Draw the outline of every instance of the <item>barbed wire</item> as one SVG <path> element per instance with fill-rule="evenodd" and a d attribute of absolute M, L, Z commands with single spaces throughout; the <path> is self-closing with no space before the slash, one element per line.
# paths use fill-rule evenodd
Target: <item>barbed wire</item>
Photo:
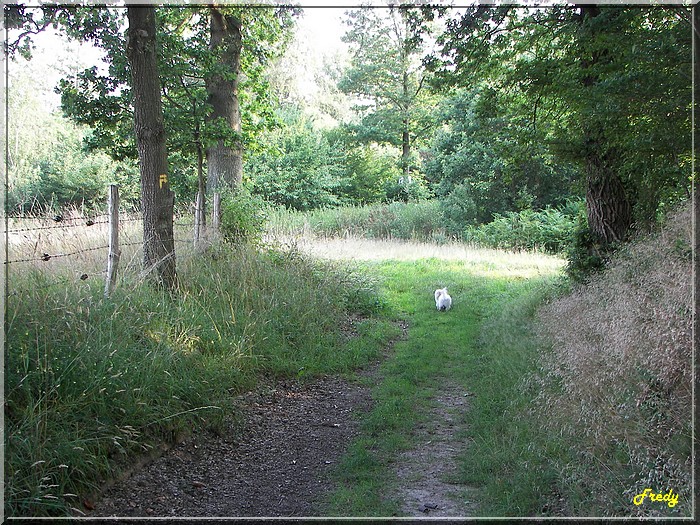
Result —
<path fill-rule="evenodd" d="M 54 215 L 53 217 L 36 215 L 34 216 L 22 216 L 6 215 L 5 218 L 13 220 L 25 220 L 42 221 L 46 221 L 50 220 L 56 222 L 73 221 L 94 219 L 102 217 L 106 217 L 110 216 L 106 213 L 101 214 L 92 214 L 88 216 L 72 217 L 64 217 L 61 215 Z"/>
<path fill-rule="evenodd" d="M 68 225 L 64 224 L 60 225 L 44 226 L 40 226 L 28 228 L 24 228 L 8 229 L 6 233 L 15 233 L 31 231 L 39 230 L 60 229 L 75 228 L 85 226 L 89 227 L 94 225 L 103 224 L 108 224 L 110 221 L 93 221 L 89 220 L 82 224 L 76 224 Z"/>
<path fill-rule="evenodd" d="M 15 296 L 39 291 L 51 288 L 51 287 L 73 283 L 80 281 L 83 282 L 88 280 L 92 277 L 99 276 L 101 279 L 107 273 L 106 269 L 98 272 L 84 272 L 72 278 L 65 277 L 40 286 L 33 286 L 30 288 L 14 288 L 11 290 L 7 290 L 7 296 Z"/>
<path fill-rule="evenodd" d="M 6 230 L 6 233 L 17 233 L 42 230 L 58 229 L 75 228 L 85 226 L 89 227 L 95 225 L 104 224 L 108 224 L 110 220 L 104 220 L 98 221 L 87 218 L 83 224 L 59 224 L 47 226 L 38 226 L 22 228 L 14 228 Z M 119 223 L 142 221 L 144 217 L 119 217 Z M 191 221 L 189 222 L 173 222 L 174 226 L 193 226 L 195 222 Z M 79 219 L 70 219 L 74 221 Z"/>
<path fill-rule="evenodd" d="M 62 253 L 54 254 L 44 253 L 38 257 L 27 258 L 23 259 L 9 260 L 4 262 L 5 265 L 10 264 L 25 262 L 42 261 L 46 262 L 52 259 L 71 256 L 76 255 L 87 252 L 110 248 L 108 244 L 103 246 L 93 247 L 67 253 Z"/>
<path fill-rule="evenodd" d="M 110 245 L 104 245 L 100 246 L 87 248 L 71 252 L 54 254 L 44 253 L 40 256 L 22 259 L 8 260 L 3 262 L 5 265 L 17 263 L 32 262 L 42 261 L 47 262 L 53 259 L 78 255 L 82 253 L 104 249 L 108 249 Z M 172 238 L 163 240 L 160 242 L 193 243 L 193 240 L 187 239 L 182 239 Z M 140 240 L 141 241 L 128 242 L 119 244 L 120 248 L 128 246 L 143 245 L 144 241 Z"/>

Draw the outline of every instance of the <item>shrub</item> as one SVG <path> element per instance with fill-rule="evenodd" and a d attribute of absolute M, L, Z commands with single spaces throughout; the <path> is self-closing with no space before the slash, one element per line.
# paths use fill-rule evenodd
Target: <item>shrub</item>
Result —
<path fill-rule="evenodd" d="M 468 227 L 464 233 L 464 240 L 486 247 L 515 250 L 540 250 L 550 253 L 562 253 L 570 243 L 575 225 L 575 220 L 571 215 L 555 209 L 548 208 L 540 211 L 526 210 L 519 212 L 508 212 L 504 215 L 497 215 L 493 221 L 484 225 Z"/>
<path fill-rule="evenodd" d="M 445 221 L 445 226 L 448 232 L 453 235 L 460 236 L 466 227 L 476 225 L 479 213 L 471 189 L 469 185 L 465 183 L 457 186 L 444 198 L 440 202 Z"/>
<path fill-rule="evenodd" d="M 266 203 L 261 197 L 251 194 L 246 188 L 241 188 L 237 191 L 223 194 L 221 201 L 221 218 L 220 231 L 224 240 L 230 243 L 237 244 L 244 243 L 255 244 L 259 243 L 265 230 L 266 212 Z"/>

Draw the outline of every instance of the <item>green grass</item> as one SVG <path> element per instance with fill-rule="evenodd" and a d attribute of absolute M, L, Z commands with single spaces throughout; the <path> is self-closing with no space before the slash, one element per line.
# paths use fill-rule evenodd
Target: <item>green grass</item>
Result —
<path fill-rule="evenodd" d="M 395 335 L 396 328 L 385 320 L 367 319 L 358 328 L 359 336 L 348 341 L 342 330 L 349 312 L 368 316 L 385 308 L 375 283 L 347 265 L 316 262 L 296 252 L 259 252 L 245 248 L 220 248 L 203 255 L 178 258 L 180 287 L 173 295 L 143 285 L 134 273 L 125 273 L 110 300 L 103 299 L 103 284 L 95 279 L 62 281 L 55 275 L 41 271 L 15 271 L 10 275 L 5 348 L 5 515 L 12 516 L 62 515 L 80 507 L 80 497 L 96 489 L 136 457 L 202 427 L 221 429 L 224 417 L 231 414 L 231 397 L 253 386 L 260 376 L 310 378 L 324 374 L 346 374 L 378 358 L 386 341 Z"/>
<path fill-rule="evenodd" d="M 379 369 L 382 380 L 374 389 L 375 408 L 363 421 L 363 436 L 355 442 L 337 471 L 339 487 L 326 501 L 326 513 L 333 515 L 363 516 L 390 516 L 398 511 L 398 503 L 381 497 L 395 481 L 392 477 L 392 466 L 399 453 L 413 446 L 410 430 L 429 418 L 430 398 L 439 384 L 450 381 L 475 394 L 462 422 L 466 430 L 462 437 L 467 446 L 459 459 L 457 483 L 479 490 L 479 516 L 511 516 L 538 515 L 553 489 L 553 475 L 543 458 L 562 453 L 550 436 L 543 436 L 524 414 L 534 393 L 524 388 L 528 373 L 536 369 L 538 351 L 531 329 L 535 307 L 556 290 L 559 279 L 557 272 L 540 273 L 537 259 L 512 255 L 508 261 L 496 257 L 491 260 L 474 261 L 444 260 L 391 261 L 367 264 L 368 271 L 381 275 L 388 303 L 394 308 L 393 315 L 406 319 L 410 324 L 407 340 L 398 342 L 392 355 Z M 434 308 L 433 290 L 447 285 L 454 301 L 452 311 L 439 314 Z"/>

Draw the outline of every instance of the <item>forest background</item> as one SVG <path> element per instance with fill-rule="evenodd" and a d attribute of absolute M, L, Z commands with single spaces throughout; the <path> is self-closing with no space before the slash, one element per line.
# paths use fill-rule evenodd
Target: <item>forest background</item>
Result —
<path fill-rule="evenodd" d="M 306 9 L 312 19 L 305 21 L 304 13 L 260 8 L 250 17 L 242 43 L 240 103 L 243 172 L 241 184 L 249 198 L 238 203 L 247 208 L 281 207 L 299 211 L 405 202 L 429 202 L 408 232 L 434 230 L 419 223 L 425 218 L 440 227 L 436 239 L 461 239 L 499 247 L 568 250 L 573 267 L 599 267 L 604 246 L 627 235 L 629 226 L 646 230 L 690 193 L 690 127 L 691 33 L 687 8 L 621 8 L 609 7 L 586 14 L 570 8 L 374 9 Z M 119 51 L 126 23 L 124 10 L 112 9 L 92 18 L 55 25 L 73 40 L 93 42 L 105 62 L 95 62 L 95 52 L 65 54 L 49 67 L 61 73 L 58 85 L 51 85 L 40 61 L 24 61 L 34 44 L 20 39 L 15 44 L 20 52 L 9 65 L 8 111 L 10 123 L 7 208 L 11 215 L 72 206 L 88 209 L 103 207 L 106 184 L 118 182 L 125 205 L 139 208 L 139 177 L 133 135 L 126 61 Z M 206 170 L 207 157 L 201 151 L 220 133 L 208 118 L 205 85 L 207 22 L 195 9 L 159 9 L 159 55 L 169 154 L 170 183 L 181 210 L 196 200 L 198 168 Z M 624 219 L 611 238 L 591 235 L 590 225 L 595 178 L 614 180 Z M 335 43 L 308 30 L 336 14 Z M 600 177 L 590 170 L 600 166 Z"/>

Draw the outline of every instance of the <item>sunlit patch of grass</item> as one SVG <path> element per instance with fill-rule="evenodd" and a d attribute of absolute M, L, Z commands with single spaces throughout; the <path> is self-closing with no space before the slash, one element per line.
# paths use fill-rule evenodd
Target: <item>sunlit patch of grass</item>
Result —
<path fill-rule="evenodd" d="M 327 502 L 327 512 L 336 515 L 391 515 L 399 509 L 396 502 L 367 494 L 387 493 L 386 487 L 394 481 L 392 464 L 401 451 L 414 446 L 411 429 L 430 420 L 431 397 L 441 384 L 449 382 L 474 395 L 470 400 L 470 409 L 460 415 L 466 428 L 465 445 L 455 482 L 477 487 L 480 493 L 480 515 L 519 515 L 519 511 L 536 515 L 543 498 L 533 497 L 543 482 L 542 471 L 518 463 L 539 430 L 525 422 L 513 427 L 507 424 L 514 417 L 513 406 L 520 410 L 529 403 L 531 393 L 523 393 L 521 384 L 528 371 L 535 370 L 538 348 L 526 334 L 536 305 L 557 286 L 562 264 L 549 262 L 547 256 L 452 248 L 452 257 L 435 258 L 432 245 L 427 250 L 403 251 L 405 260 L 367 261 L 366 269 L 381 276 L 387 300 L 395 315 L 409 322 L 408 340 L 396 342 L 393 354 L 380 368 L 382 381 L 374 387 L 375 408 L 364 420 L 364 434 L 351 448 L 337 475 L 340 487 Z M 447 313 L 436 313 L 433 290 L 447 285 L 453 298 L 453 308 Z M 531 484 L 521 492 L 510 478 Z M 537 457 L 538 450 L 530 447 L 530 462 Z M 420 258 L 421 253 L 431 253 L 431 258 Z M 500 317 L 507 310 L 509 317 Z M 507 511 L 509 501 L 514 506 Z"/>
<path fill-rule="evenodd" d="M 323 238 L 298 236 L 300 237 L 277 239 L 281 244 L 294 246 L 299 251 L 321 258 L 333 260 L 377 261 L 391 260 L 398 261 L 409 261 L 433 259 L 449 262 L 457 261 L 468 267 L 471 272 L 486 277 L 496 277 L 510 275 L 525 278 L 557 272 L 564 268 L 566 261 L 562 258 L 542 253 L 525 251 L 513 252 L 478 247 L 455 242 L 441 244 L 391 239 L 369 239 L 351 236 L 343 238 Z"/>

